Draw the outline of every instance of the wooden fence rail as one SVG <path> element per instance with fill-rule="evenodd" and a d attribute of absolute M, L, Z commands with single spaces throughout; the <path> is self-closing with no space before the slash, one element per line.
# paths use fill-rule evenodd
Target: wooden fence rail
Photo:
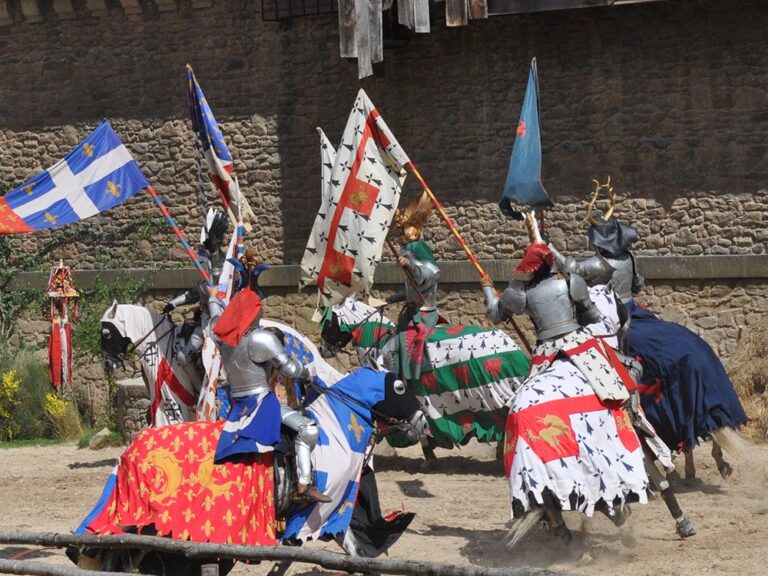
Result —
<path fill-rule="evenodd" d="M 394 559 L 380 559 L 355 557 L 319 550 L 282 546 L 268 547 L 198 543 L 148 536 L 127 535 L 105 536 L 81 536 L 69 534 L 0 532 L 0 545 L 32 545 L 54 547 L 80 546 L 94 548 L 123 549 L 139 549 L 176 554 L 195 560 L 218 558 L 224 558 L 246 561 L 300 562 L 318 565 L 326 569 L 349 572 L 392 574 L 407 576 L 565 576 L 545 569 L 528 567 L 495 568 L 472 565 L 453 565 L 444 563 Z M 0 574 L 27 574 L 47 576 L 70 576 L 77 574 L 92 576 L 104 576 L 104 572 L 80 572 L 75 569 L 28 561 L 10 560 L 0 560 Z"/>

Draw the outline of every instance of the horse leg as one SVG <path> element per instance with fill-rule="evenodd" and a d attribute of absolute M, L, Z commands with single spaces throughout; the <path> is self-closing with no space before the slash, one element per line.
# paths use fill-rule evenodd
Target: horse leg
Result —
<path fill-rule="evenodd" d="M 696 473 L 694 461 L 693 456 L 693 448 L 691 447 L 685 449 L 684 455 L 685 459 L 685 476 L 686 480 L 694 480 L 696 477 Z"/>
<path fill-rule="evenodd" d="M 284 576 L 292 564 L 292 561 L 287 560 L 283 560 L 274 563 L 272 567 L 268 573 L 268 576 Z"/>
<path fill-rule="evenodd" d="M 696 531 L 692 522 L 686 518 L 679 505 L 674 490 L 667 479 L 653 462 L 648 450 L 644 447 L 644 464 L 646 472 L 653 487 L 660 491 L 663 500 L 674 520 L 676 524 L 676 531 L 681 538 L 686 538 L 695 535 Z"/>
<path fill-rule="evenodd" d="M 718 471 L 722 478 L 726 479 L 732 475 L 733 469 L 731 465 L 725 460 L 722 448 L 713 434 L 712 439 L 712 448 L 711 453 L 716 463 Z"/>
<path fill-rule="evenodd" d="M 544 512 L 550 527 L 550 531 L 562 540 L 565 544 L 569 544 L 573 539 L 573 535 L 566 525 L 558 504 L 550 492 L 546 489 L 542 495 Z"/>
<path fill-rule="evenodd" d="M 436 454 L 435 456 L 434 450 L 430 443 L 429 438 L 425 436 L 420 441 L 421 446 L 424 457 L 426 461 L 436 461 L 437 459 Z"/>

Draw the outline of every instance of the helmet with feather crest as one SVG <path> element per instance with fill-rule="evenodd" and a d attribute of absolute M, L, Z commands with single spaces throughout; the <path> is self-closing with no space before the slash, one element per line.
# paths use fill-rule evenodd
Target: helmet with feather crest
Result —
<path fill-rule="evenodd" d="M 269 265 L 259 260 L 257 250 L 249 245 L 245 250 L 244 254 L 238 259 L 229 259 L 229 262 L 233 264 L 237 275 L 234 288 L 238 291 L 248 288 L 257 293 L 261 299 L 265 298 L 263 291 L 257 282 L 260 274 L 269 268 Z"/>
<path fill-rule="evenodd" d="M 401 248 L 412 253 L 416 259 L 436 264 L 436 260 L 428 244 L 421 238 L 422 230 L 432 211 L 432 204 L 426 192 L 422 192 L 422 194 L 412 200 L 405 209 L 398 209 L 395 214 L 394 219 L 395 226 L 401 230 L 400 239 Z"/>

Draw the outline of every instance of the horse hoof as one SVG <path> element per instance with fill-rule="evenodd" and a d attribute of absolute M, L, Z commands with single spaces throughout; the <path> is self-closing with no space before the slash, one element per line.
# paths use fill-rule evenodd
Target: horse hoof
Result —
<path fill-rule="evenodd" d="M 693 524 L 690 520 L 683 516 L 676 523 L 676 530 L 678 534 L 681 538 L 686 538 L 692 536 L 696 534 L 696 530 Z"/>
<path fill-rule="evenodd" d="M 733 469 L 730 464 L 726 463 L 722 463 L 724 464 L 718 466 L 718 470 L 722 478 L 725 479 L 729 478 L 733 474 Z"/>
<path fill-rule="evenodd" d="M 562 540 L 566 545 L 570 544 L 573 539 L 573 536 L 571 532 L 568 528 L 564 522 L 554 529 L 554 534 Z"/>

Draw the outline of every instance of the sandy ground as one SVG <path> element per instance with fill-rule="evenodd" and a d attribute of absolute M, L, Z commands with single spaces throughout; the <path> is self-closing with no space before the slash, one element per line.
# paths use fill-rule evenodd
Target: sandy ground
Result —
<path fill-rule="evenodd" d="M 377 457 L 378 480 L 384 511 L 401 507 L 417 513 L 416 519 L 402 539 L 391 550 L 391 557 L 407 558 L 492 566 L 516 566 L 528 564 L 576 574 L 611 575 L 763 575 L 768 573 L 768 446 L 746 445 L 735 467 L 735 474 L 726 481 L 720 478 L 705 446 L 697 450 L 698 482 L 679 487 L 681 505 L 695 523 L 700 533 L 684 542 L 675 535 L 673 523 L 660 498 L 644 506 L 633 505 L 633 513 L 626 526 L 619 530 L 603 517 L 586 519 L 572 512 L 565 517 L 577 538 L 568 548 L 536 528 L 512 551 L 504 545 L 509 528 L 508 490 L 499 464 L 494 461 L 492 447 L 471 445 L 459 451 L 438 451 L 439 462 L 425 469 L 418 449 L 401 450 L 398 455 Z M 68 532 L 74 528 L 97 499 L 110 470 L 121 450 L 113 448 L 95 452 L 68 444 L 58 446 L 0 449 L 0 530 Z M 46 550 L 29 556 L 56 563 L 68 562 L 60 551 Z M 234 574 L 265 574 L 270 565 L 254 566 L 237 566 Z M 24 549 L 0 547 L 0 558 L 12 557 Z M 308 565 L 294 565 L 291 574 L 313 573 Z"/>

